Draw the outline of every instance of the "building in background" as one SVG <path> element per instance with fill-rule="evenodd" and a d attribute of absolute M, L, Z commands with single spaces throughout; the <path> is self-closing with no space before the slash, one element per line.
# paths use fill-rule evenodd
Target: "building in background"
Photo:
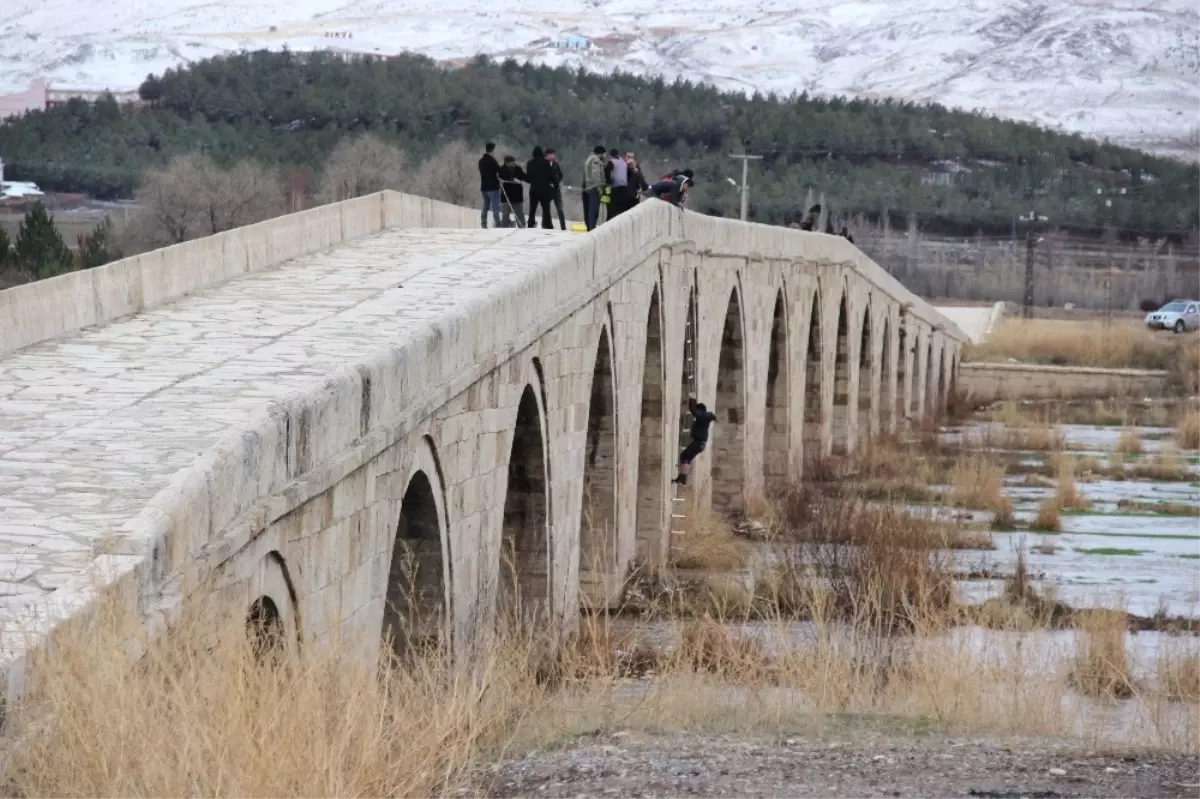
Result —
<path fill-rule="evenodd" d="M 15 116 L 19 116 L 29 111 L 43 110 L 64 104 L 73 99 L 78 99 L 88 102 L 95 102 L 110 93 L 119 104 L 141 104 L 138 90 L 119 91 L 115 92 L 105 89 L 87 89 L 55 87 L 47 80 L 39 79 L 32 82 L 28 90 L 7 95 L 0 95 L 0 120 Z"/>
<path fill-rule="evenodd" d="M 43 79 L 34 80 L 28 90 L 8 95 L 0 95 L 0 120 L 13 116 L 18 116 L 32 110 L 44 110 L 46 107 L 49 82 Z"/>

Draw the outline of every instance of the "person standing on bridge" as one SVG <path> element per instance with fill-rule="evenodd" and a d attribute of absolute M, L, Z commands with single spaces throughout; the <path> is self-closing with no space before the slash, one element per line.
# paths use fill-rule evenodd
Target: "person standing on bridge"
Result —
<path fill-rule="evenodd" d="M 688 404 L 689 411 L 693 417 L 693 423 L 691 429 L 691 440 L 680 454 L 679 475 L 671 482 L 681 485 L 687 485 L 687 478 L 693 459 L 703 452 L 707 445 L 710 425 L 717 420 L 715 414 L 707 410 L 705 404 L 697 402 L 694 397 L 688 397 Z"/>
<path fill-rule="evenodd" d="M 500 166 L 494 155 L 495 142 L 486 142 L 485 147 L 485 152 L 478 162 L 483 203 L 481 213 L 481 226 L 487 229 L 487 217 L 489 209 L 492 213 L 495 227 L 501 227 L 500 204 L 500 193 L 499 170 Z"/>
<path fill-rule="evenodd" d="M 527 175 L 512 155 L 506 155 L 498 173 L 504 200 L 504 210 L 502 227 L 508 228 L 515 226 L 524 227 L 523 211 L 524 207 L 524 189 L 523 182 L 528 182 Z"/>
<path fill-rule="evenodd" d="M 551 198 L 559 220 L 561 229 L 567 230 L 564 211 L 562 192 L 562 185 L 564 181 L 564 175 L 561 164 L 557 161 L 557 151 L 553 148 L 546 148 L 545 155 L 551 169 L 552 181 L 552 193 Z"/>
<path fill-rule="evenodd" d="M 540 206 L 542 213 L 542 227 L 549 230 L 553 227 L 550 214 L 550 203 L 553 196 L 554 175 L 549 162 L 540 146 L 534 146 L 532 153 L 532 157 L 527 163 L 525 169 L 529 185 L 530 199 L 530 210 L 527 227 L 532 228 L 536 225 L 537 212 Z"/>
<path fill-rule="evenodd" d="M 591 232 L 596 226 L 598 221 L 600 208 L 600 194 L 605 185 L 605 167 L 608 156 L 607 151 L 603 145 L 597 145 L 592 154 L 586 159 L 583 171 L 582 198 L 586 229 Z"/>

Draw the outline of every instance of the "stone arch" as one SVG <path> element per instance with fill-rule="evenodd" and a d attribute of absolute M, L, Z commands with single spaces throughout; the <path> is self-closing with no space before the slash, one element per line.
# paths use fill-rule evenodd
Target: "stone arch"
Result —
<path fill-rule="evenodd" d="M 664 488 L 664 408 L 665 390 L 662 324 L 662 316 L 658 290 L 656 286 L 652 293 L 648 312 L 643 370 L 638 468 L 636 550 L 638 557 L 644 561 L 657 563 L 661 559 L 664 522 L 665 493 Z"/>
<path fill-rule="evenodd" d="M 611 345 L 606 324 L 601 328 L 591 382 L 586 439 L 580 525 L 580 583 L 586 589 L 600 582 L 615 570 L 617 557 L 616 498 L 616 407 Z"/>
<path fill-rule="evenodd" d="M 776 295 L 769 336 L 763 442 L 763 466 L 764 486 L 769 490 L 785 481 L 788 473 L 789 453 L 789 415 L 788 332 L 783 288 Z"/>
<path fill-rule="evenodd" d="M 385 642 L 390 640 L 393 653 L 398 656 L 439 644 L 447 629 L 446 594 L 446 559 L 443 547 L 443 527 L 439 505 L 433 485 L 426 471 L 419 469 L 410 477 L 402 499 L 390 561 L 381 634 Z"/>
<path fill-rule="evenodd" d="M 959 363 L 959 355 L 956 348 L 952 353 L 949 366 L 947 402 L 955 402 L 958 398 L 957 392 L 958 388 L 957 382 Z"/>
<path fill-rule="evenodd" d="M 898 406 L 893 397 L 896 390 L 896 362 L 892 356 L 892 324 L 890 316 L 885 313 L 882 320 L 881 347 L 878 351 L 881 353 L 880 376 L 878 403 L 878 429 L 882 435 L 893 431 L 897 420 L 894 414 Z"/>
<path fill-rule="evenodd" d="M 548 531 L 549 509 L 547 463 L 541 408 L 534 386 L 526 384 L 519 399 L 508 462 L 505 499 L 502 520 L 499 565 L 498 607 L 502 615 L 511 616 L 518 613 L 523 621 L 535 621 L 550 612 L 551 574 L 551 556 Z"/>
<path fill-rule="evenodd" d="M 716 431 L 712 438 L 712 508 L 718 512 L 735 513 L 744 511 L 745 461 L 745 369 L 743 321 L 738 289 L 736 285 L 731 292 L 723 326 L 719 353 L 715 407 L 713 411 L 717 416 Z"/>
<path fill-rule="evenodd" d="M 247 631 L 256 653 L 261 656 L 272 650 L 282 646 L 292 650 L 299 645 L 301 631 L 296 590 L 292 582 L 283 556 L 273 549 L 260 559 L 249 583 L 248 598 L 250 598 L 246 621 Z"/>
<path fill-rule="evenodd" d="M 936 376 L 934 370 L 934 336 L 929 334 L 926 349 L 924 383 L 925 395 L 921 414 L 931 420 L 936 414 Z"/>
<path fill-rule="evenodd" d="M 848 454 L 850 434 L 849 427 L 850 382 L 849 343 L 850 328 L 847 295 L 843 289 L 838 307 L 836 327 L 832 421 L 832 451 L 837 454 Z"/>
<path fill-rule="evenodd" d="M 946 348 L 944 344 L 939 350 L 938 363 L 938 367 L 936 376 L 937 380 L 935 395 L 934 414 L 935 418 L 940 417 L 946 407 L 947 396 L 946 389 Z"/>
<path fill-rule="evenodd" d="M 866 443 L 873 433 L 871 421 L 871 413 L 874 391 L 872 376 L 875 355 L 874 350 L 874 332 L 872 326 L 872 309 L 869 303 L 863 314 L 858 364 L 857 411 L 857 423 L 858 431 L 857 442 L 860 447 Z"/>
<path fill-rule="evenodd" d="M 284 650 L 286 645 L 286 635 L 282 615 L 273 599 L 267 595 L 261 595 L 251 603 L 246 620 L 247 631 L 251 647 L 255 658 L 261 661 Z"/>
<path fill-rule="evenodd" d="M 909 387 L 909 377 L 911 369 L 909 358 L 912 348 L 906 328 L 906 315 L 902 312 L 899 316 L 897 327 L 897 333 L 898 349 L 896 363 L 895 425 L 899 426 L 904 424 L 911 410 Z"/>
<path fill-rule="evenodd" d="M 818 288 L 813 294 L 809 314 L 805 360 L 805 384 L 802 417 L 803 422 L 802 439 L 802 453 L 805 460 L 817 460 L 822 453 L 821 434 L 823 370 L 822 366 L 821 307 L 821 296 Z"/>

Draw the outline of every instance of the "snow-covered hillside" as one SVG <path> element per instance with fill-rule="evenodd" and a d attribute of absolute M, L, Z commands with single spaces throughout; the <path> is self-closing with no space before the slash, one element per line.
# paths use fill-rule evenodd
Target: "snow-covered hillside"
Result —
<path fill-rule="evenodd" d="M 443 60 L 483 53 L 531 58 L 535 61 L 704 79 L 726 88 L 786 92 L 797 90 L 929 100 L 1078 131 L 1161 152 L 1194 151 L 1200 110 L 1200 13 L 1195 0 L 971 0 L 864 0 L 805 4 L 797 0 L 511 0 L 495 3 L 467 0 L 1 0 L 0 5 L 0 93 L 23 90 L 33 78 L 46 77 L 63 87 L 134 89 L 148 73 L 218 53 L 254 48 L 329 49 L 388 54 L 410 49 Z M 584 51 L 554 47 L 573 34 L 589 39 Z"/>

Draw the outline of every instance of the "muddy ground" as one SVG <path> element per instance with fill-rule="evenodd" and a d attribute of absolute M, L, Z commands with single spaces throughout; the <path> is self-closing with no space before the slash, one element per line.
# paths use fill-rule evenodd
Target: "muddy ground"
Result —
<path fill-rule="evenodd" d="M 899 736 L 862 733 L 769 738 L 690 733 L 669 734 L 617 733 L 574 739 L 558 749 L 544 750 L 492 767 L 481 792 L 489 796 L 582 797 L 1013 797 L 1195 797 L 1200 795 L 1200 759 L 1194 756 L 1090 751 L 1075 744 L 1048 741 L 948 737 L 940 734 Z"/>

